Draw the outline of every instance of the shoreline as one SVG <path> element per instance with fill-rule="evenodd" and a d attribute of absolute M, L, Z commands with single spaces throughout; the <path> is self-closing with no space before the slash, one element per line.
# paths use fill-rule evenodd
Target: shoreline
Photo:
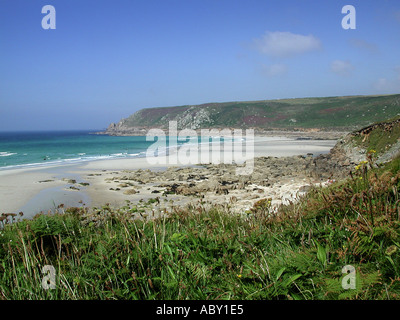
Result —
<path fill-rule="evenodd" d="M 75 158 L 69 158 L 56 160 L 52 160 L 44 162 L 31 163 L 11 165 L 0 167 L 0 172 L 8 172 L 14 170 L 26 170 L 47 169 L 53 167 L 81 165 L 87 163 L 100 161 L 125 160 L 142 158 L 146 158 L 146 152 L 140 152 L 140 153 L 131 155 L 127 154 L 126 155 L 116 154 L 103 155 L 84 157 L 79 159 Z M 323 139 L 314 137 L 315 139 L 308 135 L 302 135 L 297 132 L 293 132 L 293 135 L 289 134 L 283 134 L 283 132 L 276 132 L 276 135 L 260 135 L 254 136 L 254 145 L 267 142 L 270 144 L 274 144 L 275 142 L 284 143 L 296 141 L 313 141 L 318 144 L 319 143 L 335 141 L 337 140 L 337 136 L 330 136 Z M 167 154 L 177 148 L 183 147 L 180 145 L 178 146 L 167 146 L 164 151 Z M 204 143 L 200 141 L 194 144 L 200 146 Z M 189 142 L 184 142 L 185 145 Z"/>
<path fill-rule="evenodd" d="M 229 180 L 222 182 L 231 185 L 237 184 L 237 176 L 233 175 L 224 177 L 221 172 L 225 172 L 224 166 L 234 169 L 236 165 L 220 165 L 222 171 L 215 165 L 202 164 L 202 169 L 193 163 L 185 164 L 171 164 L 167 162 L 161 164 L 151 165 L 146 157 L 140 158 L 126 158 L 86 161 L 80 163 L 12 169 L 0 170 L 0 213 L 13 213 L 24 212 L 23 218 L 29 219 L 39 212 L 45 213 L 49 210 L 56 210 L 60 205 L 64 207 L 83 206 L 91 207 L 103 205 L 107 203 L 113 206 L 121 206 L 127 201 L 139 201 L 158 197 L 176 205 L 200 200 L 199 195 L 171 194 L 160 197 L 170 186 L 165 182 L 179 181 L 183 173 L 188 176 L 203 170 L 207 179 L 196 180 L 191 183 L 200 184 L 206 180 L 211 180 L 219 175 Z M 256 136 L 254 143 L 255 170 L 259 170 L 257 160 L 261 157 L 270 157 L 272 162 L 276 159 L 282 159 L 294 157 L 294 165 L 305 166 L 303 159 L 297 164 L 297 158 L 311 153 L 315 155 L 329 153 L 330 149 L 336 144 L 336 140 L 296 140 L 285 137 L 262 137 Z M 245 193 L 248 201 L 239 205 L 236 201 L 236 205 L 239 209 L 249 205 L 261 196 L 263 190 L 264 195 L 275 194 L 279 197 L 286 193 L 292 193 L 311 182 L 304 178 L 287 180 L 277 176 L 274 180 L 281 180 L 279 186 L 256 186 L 246 185 L 250 191 Z M 204 190 L 199 192 L 206 200 L 217 202 L 231 201 L 232 197 L 238 199 L 243 190 L 233 188 L 226 194 L 215 195 L 216 190 Z M 148 179 L 144 182 L 139 180 L 148 177 L 149 172 L 158 172 L 152 179 Z M 127 189 L 138 189 L 128 194 Z M 257 189 L 253 193 L 249 188 Z M 282 170 L 278 168 L 277 172 Z"/>

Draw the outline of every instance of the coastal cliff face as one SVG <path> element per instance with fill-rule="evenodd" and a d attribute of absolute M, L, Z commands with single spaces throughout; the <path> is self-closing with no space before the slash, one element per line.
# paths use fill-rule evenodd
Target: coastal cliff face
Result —
<path fill-rule="evenodd" d="M 400 116 L 394 119 L 382 122 L 375 123 L 350 133 L 339 140 L 335 146 L 331 151 L 331 154 L 338 159 L 340 159 L 345 163 L 358 163 L 365 160 L 368 152 L 372 152 L 377 163 L 381 163 L 389 161 L 396 157 L 400 152 Z"/>
<path fill-rule="evenodd" d="M 204 127 L 210 127 L 213 123 L 211 116 L 210 110 L 199 107 L 192 106 L 188 107 L 163 108 L 143 109 L 138 111 L 129 117 L 120 121 L 117 123 L 111 123 L 104 134 L 113 135 L 145 135 L 148 130 L 152 128 L 168 129 L 169 121 L 176 121 L 178 129 L 182 129 L 186 128 L 195 130 Z"/>
<path fill-rule="evenodd" d="M 167 129 L 170 121 L 176 121 L 179 129 L 223 128 L 252 128 L 262 132 L 269 132 L 274 130 L 307 132 L 324 131 L 336 131 L 349 132 L 369 125 L 378 121 L 397 116 L 400 112 L 400 94 L 396 95 L 371 96 L 328 97 L 322 98 L 307 98 L 238 102 L 210 103 L 199 105 L 191 105 L 171 107 L 141 109 L 130 116 L 115 123 L 111 123 L 107 129 L 101 134 L 116 135 L 143 135 L 151 128 Z"/>
<path fill-rule="evenodd" d="M 108 127 L 105 132 L 99 132 L 96 134 L 104 134 L 114 136 L 136 136 L 134 135 L 141 136 L 145 136 L 148 130 L 146 127 L 132 127 L 125 124 L 124 119 L 117 123 L 111 123 Z"/>

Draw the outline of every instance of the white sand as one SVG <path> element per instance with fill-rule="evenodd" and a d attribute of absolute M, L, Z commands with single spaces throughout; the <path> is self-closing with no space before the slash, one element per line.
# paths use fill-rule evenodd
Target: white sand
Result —
<path fill-rule="evenodd" d="M 12 212 L 17 213 L 21 211 L 24 212 L 24 217 L 28 218 L 33 216 L 36 213 L 42 211 L 46 212 L 53 209 L 58 205 L 62 203 L 67 203 L 71 205 L 78 205 L 80 201 L 89 200 L 88 196 L 68 188 L 73 185 L 62 179 L 77 179 L 81 178 L 72 170 L 76 166 L 68 165 L 56 166 L 34 168 L 26 168 L 6 170 L 0 170 L 0 213 Z"/>
<path fill-rule="evenodd" d="M 0 171 L 0 212 L 14 212 L 32 197 L 42 190 L 60 185 L 60 181 L 55 180 L 54 175 L 42 168 L 31 168 L 29 169 L 16 169 Z M 52 181 L 39 183 L 44 180 L 54 180 Z"/>
<path fill-rule="evenodd" d="M 37 212 L 51 210 L 61 203 L 67 205 L 78 205 L 79 201 L 91 205 L 91 199 L 96 198 L 97 203 L 104 195 L 105 185 L 104 176 L 93 176 L 86 178 L 89 173 L 96 173 L 100 174 L 104 171 L 148 169 L 161 170 L 168 166 L 183 166 L 181 162 L 169 161 L 164 157 L 157 160 L 165 160 L 155 164 L 150 158 L 131 158 L 93 161 L 72 165 L 63 165 L 35 168 L 29 168 L 6 170 L 0 170 L 0 213 L 24 211 L 24 218 L 30 218 Z M 271 156 L 277 157 L 298 155 L 327 153 L 335 144 L 336 140 L 292 140 L 287 138 L 269 137 L 256 137 L 254 144 L 254 157 Z M 70 185 L 63 178 L 75 179 L 79 182 L 90 182 L 90 187 L 83 187 L 76 185 L 80 190 L 70 190 Z M 121 193 L 106 192 L 109 198 L 112 193 L 116 203 L 123 200 Z M 195 164 L 194 157 L 188 164 Z M 53 180 L 46 182 L 39 181 Z"/>

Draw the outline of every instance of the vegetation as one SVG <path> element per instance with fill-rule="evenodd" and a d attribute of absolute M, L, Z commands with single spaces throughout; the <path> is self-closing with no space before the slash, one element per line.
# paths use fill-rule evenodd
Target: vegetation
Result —
<path fill-rule="evenodd" d="M 107 206 L 100 208 L 71 208 L 49 215 L 38 215 L 32 220 L 8 223 L 3 218 L 0 239 L 0 298 L 6 299 L 310 299 L 400 299 L 400 186 L 399 157 L 382 168 L 374 164 L 375 151 L 370 151 L 367 160 L 355 167 L 348 180 L 334 184 L 326 188 L 315 188 L 298 202 L 282 207 L 276 212 L 270 210 L 270 199 L 264 199 L 255 204 L 252 210 L 239 215 L 230 213 L 229 207 L 215 207 L 209 210 L 200 202 L 183 209 L 178 208 L 159 217 L 133 220 L 133 213 L 139 211 L 133 202 L 115 211 Z M 53 266 L 55 271 L 55 288 L 46 290 L 41 285 L 45 276 L 42 272 L 45 265 Z M 355 289 L 343 289 L 348 274 L 342 272 L 343 267 L 350 265 L 355 268 Z"/>
<path fill-rule="evenodd" d="M 400 127 L 398 124 L 400 121 L 400 117 L 395 117 L 395 118 L 388 120 L 384 122 L 374 124 L 372 130 L 368 134 L 362 135 L 364 134 L 355 135 L 352 139 L 355 145 L 365 148 L 367 151 L 371 150 L 375 150 L 377 153 L 377 155 L 381 155 L 388 151 L 389 149 L 399 141 L 400 137 Z M 367 129 L 362 129 L 361 132 Z"/>
<path fill-rule="evenodd" d="M 187 106 L 142 109 L 119 123 L 126 129 L 134 127 L 149 127 L 168 128 L 169 120 L 178 121 L 178 125 L 186 127 L 193 125 L 197 128 L 223 128 L 230 127 L 243 128 L 252 127 L 268 129 L 292 129 L 315 128 L 336 129 L 349 131 L 380 121 L 397 116 L 399 112 L 400 100 L 400 94 L 395 95 L 373 96 L 357 96 L 289 99 L 239 102 L 211 103 L 194 106 L 186 105 Z"/>

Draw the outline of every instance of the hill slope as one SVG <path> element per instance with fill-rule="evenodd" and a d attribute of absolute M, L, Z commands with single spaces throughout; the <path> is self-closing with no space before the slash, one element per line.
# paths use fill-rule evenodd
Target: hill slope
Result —
<path fill-rule="evenodd" d="M 396 157 L 400 156 L 400 116 L 395 117 L 395 118 L 375 123 L 350 133 L 338 141 L 334 148 L 330 152 L 334 154 L 349 159 L 355 163 L 367 160 L 367 154 L 371 152 L 374 153 L 375 160 L 379 163 L 390 161 Z"/>
<path fill-rule="evenodd" d="M 388 118 L 396 116 L 400 113 L 400 94 L 394 95 L 372 96 L 357 96 L 291 99 L 238 102 L 214 103 L 170 107 L 142 109 L 127 118 L 123 119 L 118 123 L 112 123 L 104 133 L 112 135 L 142 134 L 147 128 L 168 128 L 169 121 L 178 121 L 178 129 L 187 128 L 195 129 L 206 128 L 224 128 L 228 127 L 241 128 L 256 128 L 265 130 L 276 129 L 308 129 L 313 128 L 351 131 Z"/>

